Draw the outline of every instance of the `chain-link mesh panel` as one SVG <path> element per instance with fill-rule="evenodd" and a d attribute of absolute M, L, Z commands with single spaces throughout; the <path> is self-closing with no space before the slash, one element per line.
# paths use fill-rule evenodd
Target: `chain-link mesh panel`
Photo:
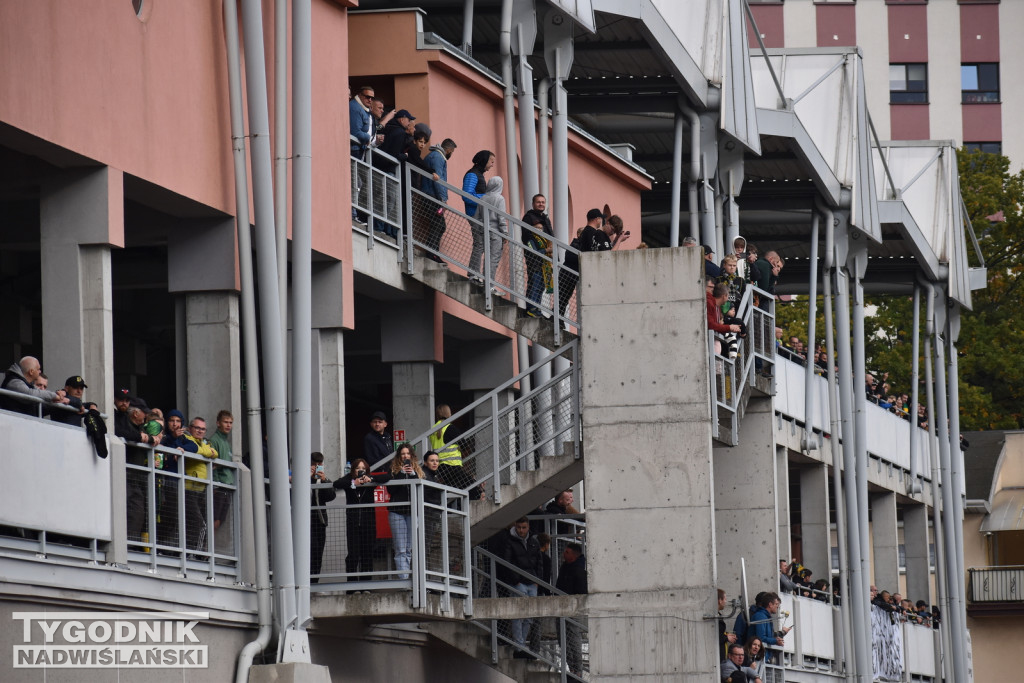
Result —
<path fill-rule="evenodd" d="M 551 316 L 557 308 L 570 324 L 577 325 L 575 291 L 579 278 L 577 272 L 562 264 L 567 247 L 555 244 L 550 236 L 489 205 L 486 201 L 467 198 L 450 191 L 447 203 L 420 191 L 415 185 L 423 177 L 415 168 L 410 174 L 414 185 L 411 195 L 412 236 L 415 250 L 429 258 L 449 264 L 455 271 L 477 280 L 489 278 L 497 294 L 522 301 L 528 314 L 535 317 Z"/>

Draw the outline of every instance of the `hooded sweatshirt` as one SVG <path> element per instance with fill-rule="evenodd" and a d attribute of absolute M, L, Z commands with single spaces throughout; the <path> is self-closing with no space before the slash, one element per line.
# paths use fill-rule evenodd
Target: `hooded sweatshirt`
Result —
<path fill-rule="evenodd" d="M 15 392 L 31 396 L 50 402 L 57 400 L 56 392 L 36 388 L 25 377 L 19 363 L 15 362 L 6 372 L 2 381 L 2 388 Z M 37 415 L 37 405 L 30 402 L 23 402 L 15 399 L 0 396 L 0 406 L 12 411 L 30 415 Z"/>
<path fill-rule="evenodd" d="M 503 187 L 503 181 L 501 177 L 495 176 L 487 180 L 486 191 L 481 201 L 485 202 L 496 208 L 502 213 L 506 212 L 506 204 L 505 199 L 502 195 Z M 487 219 L 487 223 L 490 228 L 504 233 L 508 233 L 507 220 L 503 215 L 489 210 Z"/>

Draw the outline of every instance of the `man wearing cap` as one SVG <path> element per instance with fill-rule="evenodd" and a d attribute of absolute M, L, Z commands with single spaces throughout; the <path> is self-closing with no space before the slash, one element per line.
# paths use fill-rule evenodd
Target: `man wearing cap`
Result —
<path fill-rule="evenodd" d="M 2 381 L 0 388 L 38 398 L 44 401 L 55 403 L 68 403 L 63 390 L 54 392 L 47 389 L 40 389 L 36 387 L 36 381 L 41 373 L 41 367 L 37 358 L 27 356 L 14 363 L 6 372 Z M 16 399 L 0 396 L 0 407 L 28 415 L 38 415 L 38 408 L 35 403 L 22 401 Z"/>
<path fill-rule="evenodd" d="M 396 113 L 394 118 L 384 127 L 384 140 L 379 146 L 380 150 L 401 162 L 405 156 L 404 152 L 413 142 L 412 136 L 409 132 L 410 123 L 416 119 L 408 110 L 402 109 Z M 394 177 L 398 178 L 398 167 L 396 163 L 385 159 L 380 155 L 374 155 L 373 163 L 374 167 Z M 397 217 L 397 193 L 389 192 L 387 195 L 386 217 Z M 377 220 L 373 229 L 383 232 L 393 237 L 397 237 L 397 228 L 393 225 Z M 376 193 L 378 186 L 383 193 L 382 183 L 373 185 Z"/>
<path fill-rule="evenodd" d="M 714 260 L 715 256 L 712 247 L 706 244 L 702 245 L 705 262 L 705 274 L 707 280 L 713 280 L 717 278 L 721 275 L 721 270 Z"/>
<path fill-rule="evenodd" d="M 82 427 L 82 416 L 85 412 L 82 400 L 87 385 L 81 376 L 77 375 L 76 376 L 68 377 L 64 385 L 64 389 L 69 405 L 77 410 L 77 413 L 63 410 L 54 410 L 50 417 L 51 421 L 58 422 L 74 426 Z"/>
<path fill-rule="evenodd" d="M 375 411 L 372 416 L 370 422 L 371 430 L 364 438 L 364 457 L 371 466 L 390 455 L 394 450 L 392 438 L 386 431 L 388 425 L 385 413 L 381 411 Z"/>

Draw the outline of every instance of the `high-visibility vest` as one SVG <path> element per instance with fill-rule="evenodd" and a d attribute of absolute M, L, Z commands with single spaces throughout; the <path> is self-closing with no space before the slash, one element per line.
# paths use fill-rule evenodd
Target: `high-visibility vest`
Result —
<path fill-rule="evenodd" d="M 450 425 L 446 425 L 442 430 L 431 433 L 429 437 L 431 449 L 437 452 L 439 456 L 440 464 L 451 466 L 462 466 L 462 454 L 456 441 L 449 444 L 445 445 L 444 435 Z M 439 420 L 435 423 L 435 427 L 443 421 Z"/>

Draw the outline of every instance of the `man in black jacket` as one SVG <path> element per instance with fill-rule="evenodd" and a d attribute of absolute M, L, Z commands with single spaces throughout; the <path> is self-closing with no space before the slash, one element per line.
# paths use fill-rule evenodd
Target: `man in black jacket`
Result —
<path fill-rule="evenodd" d="M 392 438 L 386 431 L 388 425 L 385 413 L 381 411 L 375 411 L 371 417 L 370 424 L 371 430 L 364 438 L 364 457 L 371 466 L 390 455 L 394 450 Z"/>
<path fill-rule="evenodd" d="M 586 565 L 586 560 L 581 545 L 576 543 L 569 543 L 563 551 L 563 563 L 558 575 L 556 588 L 567 594 L 584 594 L 588 592 Z M 572 673 L 577 676 L 581 675 L 582 669 L 582 633 L 580 627 L 567 620 L 566 625 L 566 655 L 569 668 Z"/>
<path fill-rule="evenodd" d="M 544 572 L 539 543 L 535 535 L 530 534 L 530 522 L 524 517 L 519 519 L 509 531 L 509 536 L 503 549 L 503 560 L 523 571 L 516 578 L 514 595 L 536 597 L 538 589 L 536 578 Z M 521 647 L 525 647 L 532 619 L 520 619 L 511 621 L 512 639 Z M 530 656 L 522 650 L 517 649 L 513 656 L 521 658 Z"/>
<path fill-rule="evenodd" d="M 323 553 L 326 542 L 326 531 L 329 523 L 327 511 L 325 505 L 336 498 L 336 491 L 332 488 L 312 488 L 311 493 L 310 563 L 310 583 L 318 583 L 322 565 Z M 324 459 L 323 454 L 319 452 L 312 452 L 310 471 L 312 485 L 331 483 L 325 474 Z"/>
<path fill-rule="evenodd" d="M 394 118 L 383 129 L 383 140 L 378 149 L 394 158 L 400 163 L 406 159 L 405 151 L 412 143 L 411 123 L 416 118 L 404 108 L 396 113 Z M 399 175 L 399 168 L 397 164 L 378 155 L 373 155 L 373 167 L 389 174 L 397 179 Z M 389 221 L 400 221 L 397 209 L 397 192 L 387 192 L 386 199 L 385 214 Z M 397 227 L 391 223 L 376 219 L 374 229 L 393 237 L 397 237 Z M 379 204 L 383 202 L 383 183 L 374 182 L 374 208 L 377 209 Z"/>

